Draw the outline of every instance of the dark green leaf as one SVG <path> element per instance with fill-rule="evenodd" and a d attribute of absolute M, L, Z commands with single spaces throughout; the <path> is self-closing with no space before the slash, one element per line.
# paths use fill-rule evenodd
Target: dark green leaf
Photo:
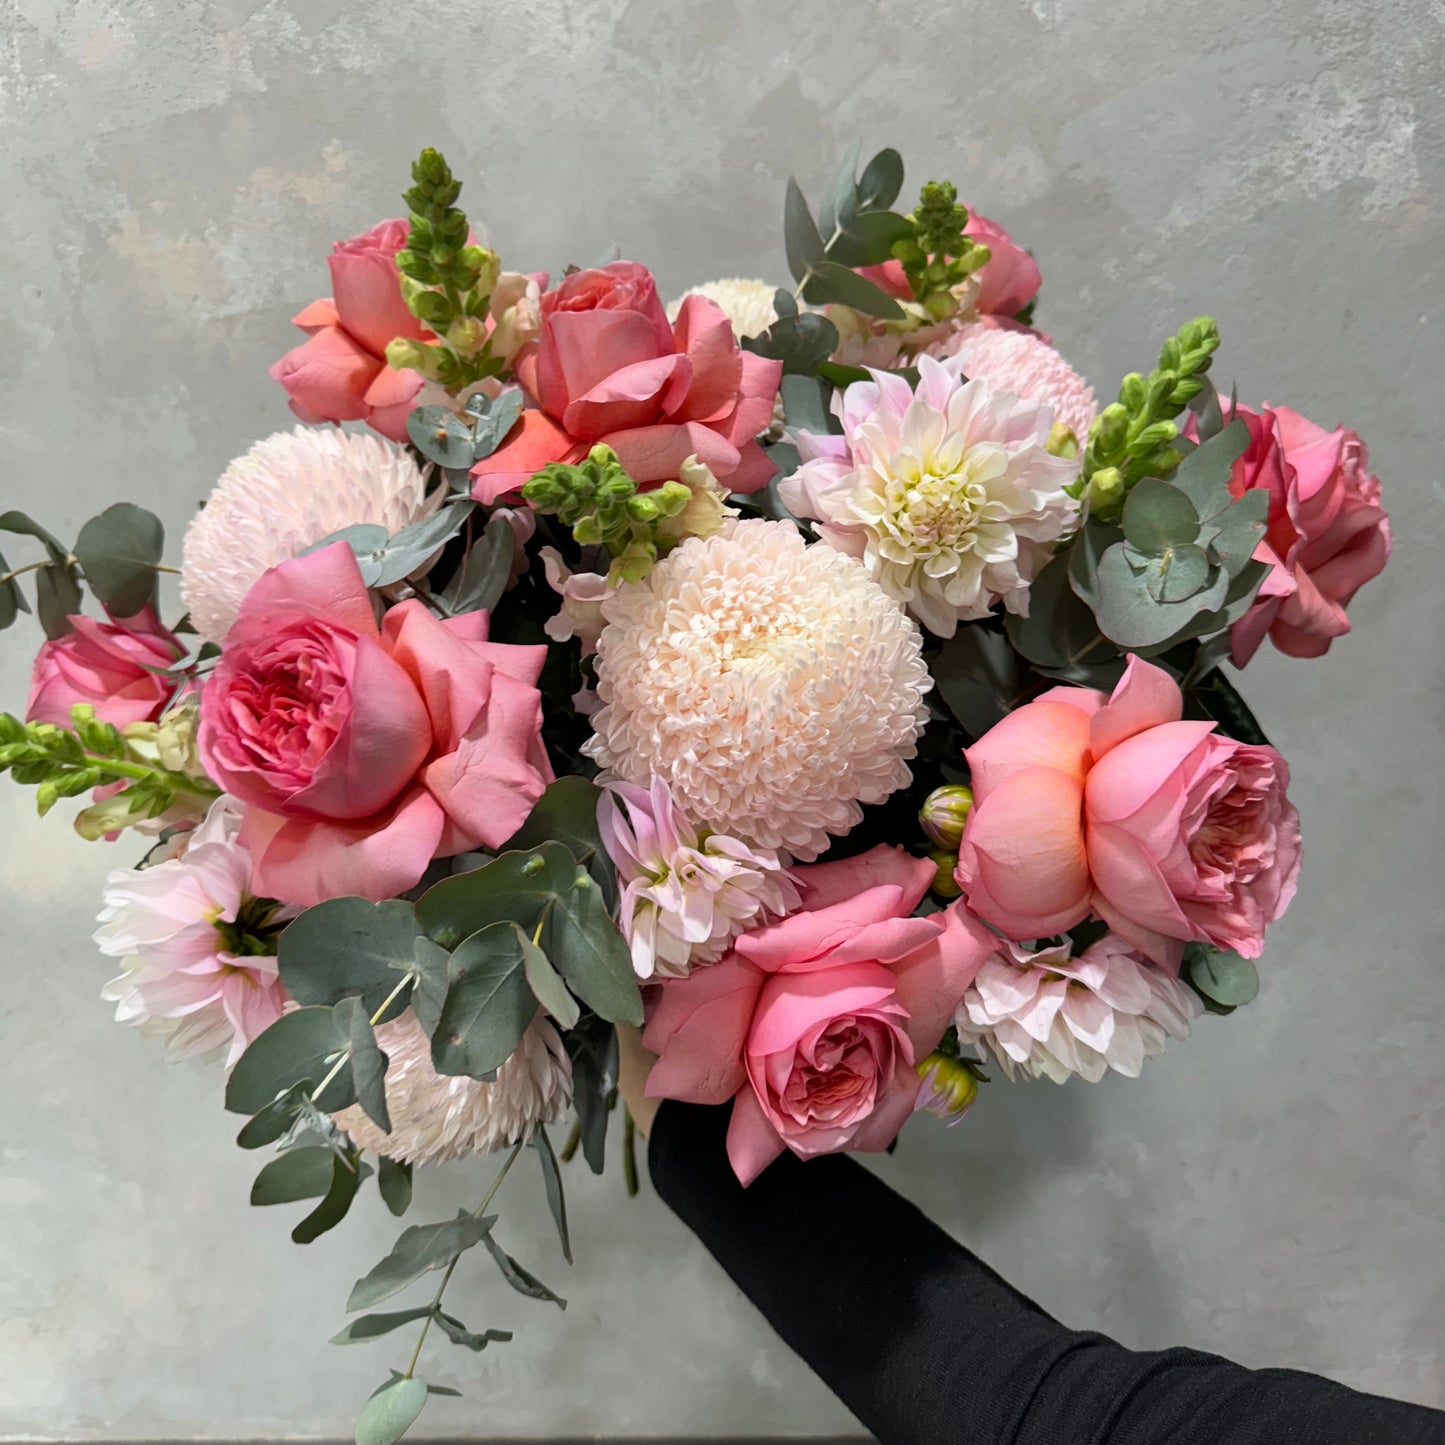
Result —
<path fill-rule="evenodd" d="M 415 1377 L 391 1380 L 370 1397 L 359 1413 L 355 1428 L 355 1445 L 395 1445 L 419 1416 L 426 1402 L 429 1390 L 424 1381 Z"/>
<path fill-rule="evenodd" d="M 1224 429 L 1225 421 L 1218 393 L 1210 377 L 1206 375 L 1201 378 L 1203 384 L 1202 389 L 1189 403 L 1189 410 L 1195 415 L 1199 442 L 1208 441 Z"/>
<path fill-rule="evenodd" d="M 9 510 L 0 515 L 0 529 L 14 534 L 31 536 L 42 542 L 52 562 L 58 565 L 68 565 L 70 559 L 68 549 L 51 533 L 24 513 L 17 510 Z"/>
<path fill-rule="evenodd" d="M 377 1338 L 431 1314 L 431 1305 L 425 1305 L 398 1311 L 367 1314 L 351 1321 L 330 1340 L 332 1344 L 345 1345 L 368 1341 Z"/>
<path fill-rule="evenodd" d="M 411 1202 L 412 1194 L 412 1168 L 411 1164 L 382 1155 L 379 1160 L 378 1177 L 379 1191 L 389 1211 L 396 1217 L 404 1215 Z"/>
<path fill-rule="evenodd" d="M 511 1057 L 536 1011 L 536 1003 L 525 975 L 525 954 L 537 946 L 513 921 L 496 922 L 463 940 L 451 957 L 448 992 L 432 1042 L 432 1060 L 440 1074 L 480 1077 L 490 1075 Z"/>
<path fill-rule="evenodd" d="M 798 315 L 799 310 L 797 301 L 792 292 L 782 288 L 777 288 L 774 293 L 773 302 L 773 309 L 778 318 L 784 318 Z"/>
<path fill-rule="evenodd" d="M 580 1016 L 580 1007 L 568 992 L 561 978 L 541 948 L 529 948 L 524 953 L 524 970 L 527 982 L 536 1000 L 563 1029 L 574 1027 Z"/>
<path fill-rule="evenodd" d="M 573 1263 L 567 1219 L 564 1189 L 559 1163 L 544 1126 L 539 1123 L 529 1143 L 538 1153 L 548 1205 L 557 1228 L 564 1257 L 569 1265 Z"/>
<path fill-rule="evenodd" d="M 1129 543 L 1142 552 L 1157 556 L 1170 547 L 1194 542 L 1199 533 L 1199 516 L 1189 497 L 1170 483 L 1159 479 L 1146 477 L 1140 480 L 1130 491 L 1123 510 L 1122 529 Z"/>
<path fill-rule="evenodd" d="M 1261 746 L 1269 745 L 1269 739 L 1245 701 L 1222 671 L 1216 670 L 1190 692 L 1189 696 L 1204 714 L 1217 722 L 1220 731 L 1238 741 Z"/>
<path fill-rule="evenodd" d="M 73 552 L 92 591 L 113 615 L 124 618 L 136 614 L 154 599 L 157 579 L 156 566 L 161 562 L 164 548 L 164 527 L 154 514 L 129 502 L 116 503 L 83 525 Z"/>
<path fill-rule="evenodd" d="M 499 921 L 512 921 L 531 932 L 549 901 L 574 888 L 579 862 L 564 843 L 548 840 L 526 849 L 509 850 L 482 867 L 441 881 L 426 891 L 416 905 L 418 923 L 428 936 L 446 948 L 454 948 L 464 939 Z"/>
<path fill-rule="evenodd" d="M 859 211 L 843 234 L 839 235 L 827 249 L 829 259 L 845 266 L 854 267 L 877 265 L 890 259 L 893 247 L 898 241 L 910 238 L 916 233 L 913 223 L 906 217 L 887 210 Z"/>
<path fill-rule="evenodd" d="M 511 577 L 516 543 L 514 530 L 505 517 L 492 517 L 482 535 L 465 555 L 452 578 L 438 600 L 449 615 L 455 615 L 493 608 L 502 596 Z"/>
<path fill-rule="evenodd" d="M 618 1072 L 618 1042 L 615 1027 L 590 1014 L 581 1020 L 578 1027 L 565 1033 L 564 1040 L 573 1066 L 573 1099 L 581 1129 L 581 1143 L 588 1165 L 596 1175 L 603 1172 L 608 1121 L 617 1094 Z"/>
<path fill-rule="evenodd" d="M 387 1105 L 385 1081 L 389 1058 L 378 1046 L 365 1006 L 359 998 L 351 995 L 334 1006 L 338 1021 L 347 1034 L 351 1045 L 350 1065 L 359 1105 L 371 1120 L 386 1134 L 390 1134 L 392 1128 Z"/>
<path fill-rule="evenodd" d="M 469 426 L 446 407 L 437 405 L 417 407 L 407 419 L 407 432 L 412 443 L 425 458 L 447 468 L 469 468 L 474 460 L 472 431 Z"/>
<path fill-rule="evenodd" d="M 826 192 L 819 212 L 818 229 L 825 241 L 833 236 L 835 231 L 846 228 L 853 219 L 857 208 L 857 167 L 860 156 L 860 143 L 855 139 L 834 175 Z"/>
<path fill-rule="evenodd" d="M 254 1115 L 302 1080 L 326 1080 L 338 1058 L 349 1048 L 349 1042 L 329 1007 L 303 1007 L 281 1017 L 253 1041 L 238 1061 L 226 1084 L 225 1107 L 232 1112 Z M 355 1101 L 355 1092 L 349 1067 L 343 1066 L 316 1102 L 328 1114 L 343 1109 Z"/>
<path fill-rule="evenodd" d="M 407 1227 L 397 1239 L 390 1253 L 353 1285 L 345 1308 L 350 1312 L 366 1309 L 392 1296 L 429 1272 L 444 1269 L 456 1258 L 488 1235 L 496 1216 L 478 1217 L 461 1213 L 457 1218 L 433 1224 Z"/>
<path fill-rule="evenodd" d="M 1077 535 L 1069 551 L 1069 581 L 1073 592 L 1092 608 L 1098 607 L 1097 570 L 1103 554 L 1109 547 L 1122 540 L 1120 528 L 1091 516 Z"/>
<path fill-rule="evenodd" d="M 781 390 L 787 427 L 825 435 L 832 430 L 830 404 L 834 389 L 821 378 L 801 375 L 787 375 L 782 378 Z"/>
<path fill-rule="evenodd" d="M 428 1394 L 432 1395 L 461 1398 L 462 1392 L 454 1388 L 427 1384 L 427 1390 Z"/>
<path fill-rule="evenodd" d="M 596 819 L 600 790 L 589 780 L 574 774 L 561 777 L 547 787 L 521 828 L 505 845 L 507 851 L 536 849 L 549 840 L 566 846 L 577 862 L 588 869 L 607 897 L 609 909 L 615 909 L 617 903 L 616 872 L 603 846 Z"/>
<path fill-rule="evenodd" d="M 812 374 L 836 349 L 839 343 L 839 334 L 836 327 L 826 317 L 814 312 L 803 312 L 794 315 L 782 317 L 760 336 L 744 338 L 740 345 L 753 353 L 782 361 L 784 374 Z"/>
<path fill-rule="evenodd" d="M 905 314 L 899 303 L 866 277 L 834 261 L 824 261 L 813 268 L 813 273 L 803 290 L 803 298 L 813 304 L 837 303 L 885 320 L 904 320 Z"/>
<path fill-rule="evenodd" d="M 294 1085 L 279 1097 L 256 1113 L 239 1131 L 236 1142 L 243 1149 L 254 1149 L 275 1142 L 288 1132 L 295 1123 L 317 1081 L 306 1079 Z"/>
<path fill-rule="evenodd" d="M 872 380 L 867 368 L 829 361 L 819 362 L 816 369 L 817 375 L 838 389 L 844 389 L 856 382 Z"/>
<path fill-rule="evenodd" d="M 349 997 L 359 997 L 368 1017 L 376 1013 L 414 963 L 418 926 L 412 904 L 398 898 L 376 903 L 359 896 L 329 899 L 304 911 L 286 927 L 279 938 L 278 963 L 280 976 L 292 998 L 303 1004 L 332 1006 Z M 405 990 L 389 1008 L 386 1018 L 396 1017 L 406 1006 Z"/>
<path fill-rule="evenodd" d="M 904 165 L 900 154 L 892 148 L 886 148 L 874 156 L 865 167 L 857 189 L 861 204 L 868 210 L 879 210 L 891 207 L 902 189 L 904 177 Z"/>
<path fill-rule="evenodd" d="M 560 895 L 547 915 L 542 934 L 542 948 L 573 991 L 597 1014 L 613 1023 L 624 1022 L 642 1026 L 644 1009 L 628 946 L 608 911 L 604 898 L 585 872 L 576 877 L 576 887 Z"/>
<path fill-rule="evenodd" d="M 434 1321 L 453 1344 L 479 1352 L 492 1342 L 507 1342 L 514 1338 L 511 1331 L 488 1329 L 480 1333 L 471 1332 L 460 1320 L 438 1309 L 433 1316 Z"/>
<path fill-rule="evenodd" d="M 1187 964 L 1189 980 L 1206 997 L 1226 1006 L 1237 1007 L 1250 1003 L 1257 995 L 1259 986 L 1258 974 L 1254 964 L 1233 952 L 1204 949 L 1194 953 Z"/>
<path fill-rule="evenodd" d="M 533 1299 L 556 1303 L 561 1309 L 565 1310 L 567 1301 L 553 1292 L 500 1247 L 489 1234 L 484 1242 L 507 1282 L 519 1293 Z"/>
<path fill-rule="evenodd" d="M 823 242 L 801 190 L 795 178 L 789 177 L 785 198 L 784 225 L 785 248 L 788 265 L 795 280 L 800 281 L 811 270 L 822 264 L 825 260 Z"/>
<path fill-rule="evenodd" d="M 82 594 L 73 570 L 52 564 L 39 569 L 36 574 L 37 614 L 47 638 L 55 640 L 65 636 L 74 630 L 70 618 L 82 610 Z"/>
<path fill-rule="evenodd" d="M 13 624 L 20 612 L 30 610 L 17 580 L 12 577 L 0 584 L 0 630 L 7 628 Z M 10 567 L 3 554 L 0 554 L 0 577 L 9 574 Z"/>
<path fill-rule="evenodd" d="M 985 627 L 964 623 L 951 639 L 945 640 L 930 665 L 939 695 L 970 737 L 977 740 L 1013 708 L 1020 685 L 1017 657 L 1004 635 Z"/>
<path fill-rule="evenodd" d="M 322 1197 L 329 1191 L 332 1178 L 333 1151 L 324 1145 L 292 1149 L 269 1161 L 260 1172 L 253 1183 L 249 1201 L 254 1207 L 295 1202 L 302 1199 Z"/>
<path fill-rule="evenodd" d="M 477 418 L 473 428 L 473 462 L 478 461 L 490 455 L 500 447 L 520 417 L 523 409 L 524 397 L 520 389 L 508 388 Z"/>
<path fill-rule="evenodd" d="M 1149 559 L 1143 574 L 1149 594 L 1156 602 L 1181 602 L 1195 595 L 1208 583 L 1211 569 L 1207 556 L 1201 547 L 1191 544 L 1167 547 L 1161 555 Z"/>
<path fill-rule="evenodd" d="M 1026 659 L 1045 669 L 1066 674 L 1073 667 L 1111 660 L 1118 651 L 1102 633 L 1088 604 L 1076 595 L 1069 581 L 1069 552 L 1056 556 L 1036 576 L 1030 588 L 1030 608 L 1028 617 L 1008 614 L 1005 625 L 1010 642 Z"/>
<path fill-rule="evenodd" d="M 373 1172 L 357 1155 L 347 1159 L 334 1154 L 332 1164 L 332 1179 L 330 1189 L 317 1207 L 292 1229 L 291 1238 L 297 1244 L 308 1244 L 337 1225 L 344 1219 L 364 1180 Z"/>

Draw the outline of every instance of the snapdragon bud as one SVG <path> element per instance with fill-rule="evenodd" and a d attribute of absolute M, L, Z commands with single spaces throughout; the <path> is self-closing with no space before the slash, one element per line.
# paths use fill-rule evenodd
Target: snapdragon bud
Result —
<path fill-rule="evenodd" d="M 1069 459 L 1077 457 L 1079 453 L 1079 443 L 1073 431 L 1063 422 L 1055 422 L 1051 429 L 1045 445 L 1046 451 L 1053 456 Z"/>
<path fill-rule="evenodd" d="M 1118 505 L 1123 496 L 1124 490 L 1123 478 L 1118 468 L 1109 467 L 1094 473 L 1089 482 L 1086 492 L 1091 509 L 1097 513 L 1103 513 Z"/>
<path fill-rule="evenodd" d="M 929 839 L 941 849 L 957 852 L 973 802 L 973 794 L 967 786 L 955 784 L 942 786 L 932 791 L 925 800 L 919 813 L 919 822 Z"/>
<path fill-rule="evenodd" d="M 977 1077 L 965 1061 L 934 1051 L 916 1066 L 921 1080 L 915 1104 L 916 1109 L 929 1111 L 954 1125 L 965 1116 L 976 1100 L 978 1091 Z"/>

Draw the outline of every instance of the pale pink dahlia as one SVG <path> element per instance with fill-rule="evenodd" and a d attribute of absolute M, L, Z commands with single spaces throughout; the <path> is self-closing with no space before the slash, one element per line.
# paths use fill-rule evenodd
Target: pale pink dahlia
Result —
<path fill-rule="evenodd" d="M 730 523 L 716 537 L 688 539 L 658 563 L 643 582 L 626 586 L 600 604 L 607 624 L 597 641 L 598 692 L 602 703 L 586 750 L 612 778 L 644 785 L 661 776 L 692 823 L 756 847 L 780 850 L 809 861 L 862 818 L 860 804 L 878 802 L 911 780 L 908 765 L 928 714 L 922 697 L 931 685 L 917 628 L 856 561 L 826 546 L 808 547 L 791 523 L 748 520 Z"/>
<path fill-rule="evenodd" d="M 1034 331 L 971 321 L 929 349 L 929 354 L 939 358 L 959 356 L 965 376 L 984 378 L 995 392 L 1005 391 L 1052 408 L 1054 422 L 1068 426 L 1082 450 L 1098 410 L 1092 388 L 1051 345 Z"/>
<path fill-rule="evenodd" d="M 125 972 L 105 987 L 101 995 L 117 1004 L 116 1019 L 166 1036 L 167 1055 L 177 1059 L 227 1047 L 227 1067 L 282 1013 L 288 1000 L 267 935 L 280 916 L 274 904 L 259 903 L 249 895 L 251 856 L 237 841 L 244 809 L 232 798 L 217 799 L 202 823 L 189 836 L 180 855 L 141 869 L 118 869 L 107 875 L 95 941 L 104 955 L 124 959 Z"/>
<path fill-rule="evenodd" d="M 923 355 L 917 389 L 900 376 L 879 370 L 834 396 L 833 406 L 844 427 L 841 435 L 798 434 L 802 467 L 778 487 L 785 503 L 796 516 L 818 519 L 820 536 L 833 547 L 860 559 L 889 595 L 906 605 L 924 626 L 939 636 L 952 636 L 959 621 L 983 617 L 1001 600 L 1009 611 L 1027 614 L 1029 583 L 1050 557 L 1050 546 L 1078 526 L 1078 504 L 1062 490 L 1077 475 L 1077 462 L 1051 455 L 1046 448 L 1054 415 L 1049 406 L 994 390 L 983 377 L 966 381 L 960 356 L 940 361 Z"/>
<path fill-rule="evenodd" d="M 776 851 L 748 845 L 723 833 L 698 833 L 678 807 L 665 780 L 655 776 L 649 789 L 622 782 L 608 783 L 598 805 L 597 820 L 603 843 L 623 885 L 619 925 L 630 946 L 635 971 L 640 978 L 686 976 L 694 966 L 717 961 L 739 933 L 791 912 L 800 902 L 799 892 Z"/>
<path fill-rule="evenodd" d="M 474 1153 L 486 1153 L 530 1137 L 537 1125 L 557 1122 L 569 1110 L 572 1093 L 571 1061 L 554 1025 L 540 1014 L 526 1030 L 515 1052 L 498 1070 L 494 1082 L 439 1074 L 432 1065 L 430 1040 L 411 1009 L 376 1028 L 377 1043 L 389 1058 L 385 1081 L 386 1102 L 393 1131 L 387 1135 L 355 1104 L 333 1116 L 359 1147 L 417 1166 L 448 1161 Z"/>
<path fill-rule="evenodd" d="M 1168 1038 L 1183 1040 L 1203 1008 L 1195 994 L 1172 976 L 1150 965 L 1126 940 L 1110 933 L 1074 958 L 1068 944 L 1031 953 L 1018 944 L 1006 942 L 983 964 L 954 1016 L 960 1040 L 992 1051 L 1008 1076 L 1045 1077 L 1062 1084 L 1073 1073 L 1095 1083 L 1111 1068 L 1128 1077 L 1138 1077 L 1144 1059 L 1162 1052 Z"/>
<path fill-rule="evenodd" d="M 201 512 L 193 520 L 184 538 L 181 593 L 197 631 L 204 639 L 220 643 L 234 622 L 242 600 L 261 573 L 339 530 L 357 524 L 377 524 L 394 533 L 432 511 L 420 471 L 402 448 L 375 435 L 347 433 L 336 428 L 298 428 L 262 440 L 227 467 Z"/>

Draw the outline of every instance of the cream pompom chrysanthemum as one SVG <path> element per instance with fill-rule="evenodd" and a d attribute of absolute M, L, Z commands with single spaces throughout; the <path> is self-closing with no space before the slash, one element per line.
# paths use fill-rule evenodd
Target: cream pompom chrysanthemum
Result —
<path fill-rule="evenodd" d="M 728 317 L 739 340 L 759 335 L 779 320 L 774 305 L 775 286 L 762 279 L 725 278 L 708 282 L 690 289 L 667 306 L 669 320 L 675 320 L 683 299 L 688 295 L 700 295 L 714 302 Z"/>
<path fill-rule="evenodd" d="M 1082 450 L 1098 408 L 1092 388 L 1051 344 L 1032 331 L 975 322 L 964 325 L 928 351 L 934 357 L 959 356 L 965 376 L 985 378 L 994 392 L 1010 391 L 1022 398 L 1051 407 L 1054 421 L 1068 427 Z"/>
<path fill-rule="evenodd" d="M 194 519 L 185 535 L 180 588 L 196 631 L 206 640 L 221 643 L 234 621 L 243 598 L 262 573 L 342 528 L 360 524 L 380 525 L 393 534 L 432 510 L 420 471 L 402 448 L 375 435 L 346 433 L 338 429 L 299 427 L 264 438 L 226 468 L 202 511 Z"/>
<path fill-rule="evenodd" d="M 337 1124 L 348 1132 L 359 1147 L 414 1165 L 424 1165 L 492 1151 L 530 1137 L 537 1125 L 557 1122 L 569 1109 L 572 1093 L 571 1063 L 556 1028 L 540 1014 L 526 1030 L 515 1052 L 501 1065 L 493 1082 L 439 1074 L 432 1064 L 430 1040 L 413 1012 L 409 1010 L 375 1029 L 378 1045 L 390 1057 L 384 1084 L 392 1131 L 387 1135 L 356 1104 L 334 1116 Z"/>
<path fill-rule="evenodd" d="M 1029 583 L 1050 557 L 1050 544 L 1070 534 L 1078 526 L 1078 503 L 1062 489 L 1077 475 L 1078 462 L 1052 455 L 1046 446 L 1054 419 L 1051 407 L 994 389 L 983 377 L 966 381 L 960 356 L 941 361 L 921 356 L 916 390 L 900 375 L 877 371 L 834 396 L 834 408 L 842 423 L 842 435 L 798 434 L 802 467 L 779 486 L 780 496 L 794 515 L 818 520 L 822 540 L 862 561 L 874 578 L 937 636 L 951 637 L 960 621 L 981 618 L 1001 599 L 1009 611 L 1027 614 Z"/>
<path fill-rule="evenodd" d="M 828 547 L 808 546 L 791 523 L 750 520 L 730 523 L 719 536 L 688 539 L 658 563 L 643 582 L 625 587 L 601 603 L 606 624 L 597 642 L 599 709 L 587 751 L 611 777 L 645 786 L 660 776 L 693 824 L 808 861 L 862 819 L 860 804 L 879 802 L 911 780 L 908 765 L 928 714 L 922 697 L 931 685 L 917 628 L 856 561 Z"/>

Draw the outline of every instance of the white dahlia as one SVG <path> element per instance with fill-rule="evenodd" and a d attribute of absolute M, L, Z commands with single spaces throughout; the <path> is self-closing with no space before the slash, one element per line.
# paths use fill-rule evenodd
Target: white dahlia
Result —
<path fill-rule="evenodd" d="M 336 428 L 297 428 L 265 438 L 227 466 L 209 499 L 190 525 L 183 543 L 181 593 L 197 631 L 206 640 L 220 643 L 232 625 L 243 598 L 262 573 L 336 531 L 356 524 L 376 524 L 393 534 L 433 510 L 420 471 L 402 448 L 373 434 L 351 434 Z"/>
<path fill-rule="evenodd" d="M 1047 341 L 1035 332 L 971 321 L 929 348 L 929 354 L 938 358 L 958 356 L 965 376 L 985 378 L 994 392 L 1006 391 L 1052 408 L 1054 422 L 1068 426 L 1082 450 L 1098 410 L 1092 388 Z"/>
<path fill-rule="evenodd" d="M 1062 490 L 1077 475 L 1077 462 L 1051 455 L 1045 448 L 1054 419 L 1051 407 L 994 390 L 986 379 L 964 380 L 963 359 L 921 356 L 916 390 L 901 376 L 879 371 L 834 396 L 833 406 L 843 425 L 842 435 L 798 434 L 802 467 L 778 487 L 793 515 L 819 520 L 819 535 L 832 546 L 861 560 L 874 578 L 937 636 L 952 637 L 959 621 L 983 618 L 1000 599 L 1010 611 L 1027 614 L 1029 583 L 1050 557 L 1049 545 L 1070 534 L 1078 525 L 1078 503 Z"/>
<path fill-rule="evenodd" d="M 1138 1077 L 1144 1059 L 1162 1052 L 1168 1039 L 1184 1040 L 1203 1007 L 1190 989 L 1141 957 L 1128 942 L 1110 933 L 1074 958 L 1068 944 L 1034 953 L 1007 941 L 983 964 L 954 1016 L 960 1040 L 993 1052 L 1008 1076 L 1045 1077 L 1062 1084 L 1072 1073 L 1096 1083 L 1109 1068 L 1131 1078 Z"/>
<path fill-rule="evenodd" d="M 690 289 L 667 306 L 668 320 L 675 320 L 683 300 L 687 295 L 700 295 L 712 301 L 727 315 L 739 340 L 756 336 L 770 328 L 778 318 L 773 302 L 776 287 L 761 279 L 725 278 L 708 282 Z"/>
<path fill-rule="evenodd" d="M 491 1084 L 464 1076 L 441 1076 L 432 1065 L 430 1039 L 410 1009 L 375 1030 L 378 1044 L 389 1057 L 384 1090 L 393 1131 L 386 1135 L 356 1104 L 333 1116 L 360 1147 L 416 1166 L 448 1161 L 474 1153 L 486 1153 L 530 1137 L 537 1125 L 557 1122 L 569 1110 L 572 1093 L 571 1062 L 556 1028 L 540 1014 L 528 1028 L 513 1055 L 499 1068 Z"/>
<path fill-rule="evenodd" d="M 655 776 L 649 789 L 616 781 L 606 784 L 597 811 L 598 830 L 623 887 L 618 924 L 630 945 L 635 973 L 641 978 L 686 976 L 694 966 L 719 960 L 738 933 L 791 912 L 801 902 L 798 890 L 775 850 L 754 847 L 721 833 L 698 833 L 678 807 L 665 780 Z"/>
<path fill-rule="evenodd" d="M 928 714 L 922 697 L 931 685 L 917 628 L 856 561 L 828 547 L 808 547 L 792 523 L 748 520 L 730 523 L 715 537 L 688 539 L 658 563 L 643 582 L 623 587 L 600 604 L 607 624 L 597 640 L 598 693 L 602 703 L 586 750 L 612 778 L 645 786 L 660 776 L 693 824 L 807 861 L 862 819 L 860 804 L 879 802 L 911 780 L 908 765 Z"/>

